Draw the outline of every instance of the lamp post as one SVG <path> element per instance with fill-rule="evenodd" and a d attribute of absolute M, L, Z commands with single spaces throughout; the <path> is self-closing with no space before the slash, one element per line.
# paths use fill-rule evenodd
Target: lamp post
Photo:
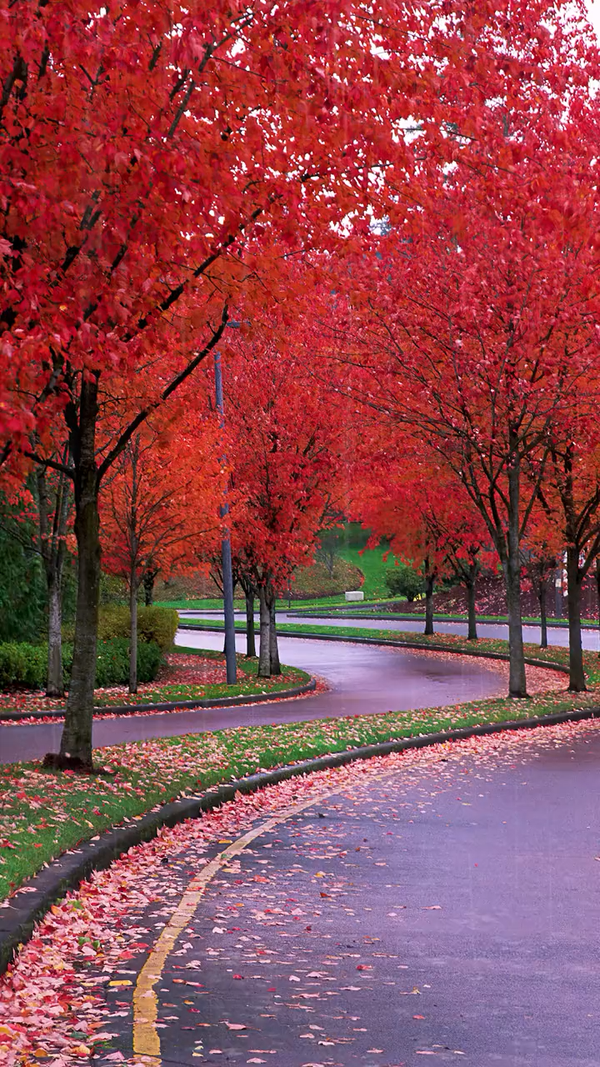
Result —
<path fill-rule="evenodd" d="M 227 487 L 225 487 L 223 503 L 220 508 L 220 516 L 224 521 L 222 537 L 222 563 L 225 641 L 226 675 L 228 685 L 235 684 L 237 675 L 236 670 L 235 626 L 234 615 L 232 565 L 230 531 L 228 519 L 229 507 L 227 496 Z M 222 375 L 220 354 L 215 348 L 214 355 L 214 363 L 216 404 L 219 415 L 221 431 L 225 427 Z M 234 321 L 227 324 L 234 328 L 240 325 Z M 221 457 L 221 463 L 226 464 L 226 457 L 223 453 Z"/>

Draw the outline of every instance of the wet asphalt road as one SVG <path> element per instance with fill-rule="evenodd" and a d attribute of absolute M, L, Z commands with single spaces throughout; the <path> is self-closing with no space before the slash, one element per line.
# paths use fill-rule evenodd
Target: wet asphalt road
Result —
<path fill-rule="evenodd" d="M 385 629 L 401 631 L 422 632 L 424 627 L 423 620 L 392 619 L 382 618 L 373 619 L 343 616 L 304 617 L 298 614 L 277 611 L 278 622 L 306 626 L 311 624 L 318 625 L 336 625 L 364 627 L 370 629 Z M 478 623 L 478 632 L 480 637 L 508 639 L 508 626 L 495 623 Z M 549 645 L 568 646 L 568 630 L 564 627 L 549 626 L 548 631 Z M 435 631 L 439 633 L 452 633 L 466 635 L 468 631 L 466 623 L 443 622 L 435 620 Z M 590 629 L 584 628 L 582 632 L 582 644 L 585 649 L 600 650 L 598 628 Z M 180 613 L 182 619 L 192 618 L 211 620 L 223 618 L 222 612 L 198 612 L 190 611 Z M 540 642 L 540 626 L 524 625 L 523 630 L 524 641 L 536 643 Z M 243 617 L 238 613 L 237 618 Z"/>
<path fill-rule="evenodd" d="M 478 1067 L 597 1067 L 600 1060 L 600 863 L 600 729 L 591 724 L 572 728 L 571 735 L 553 729 L 483 742 L 479 750 L 432 751 L 428 766 L 399 767 L 385 778 L 374 764 L 345 787 L 262 835 L 214 878 L 164 967 L 159 987 L 161 1062 L 166 1065 L 270 1063 L 282 1067 L 418 1067 L 428 1055 L 440 1063 L 463 1063 Z M 207 860 L 190 848 L 174 854 L 169 884 L 174 906 L 196 864 Z M 164 911 L 159 905 L 144 915 L 133 914 L 130 921 L 146 937 Z M 128 1055 L 132 1032 L 124 1019 L 117 1047 Z"/>
<path fill-rule="evenodd" d="M 136 717 L 131 715 L 112 719 L 98 719 L 94 725 L 93 741 L 95 747 L 159 736 L 170 736 L 237 726 L 356 715 L 448 704 L 493 695 L 503 686 L 497 675 L 476 662 L 467 666 L 463 661 L 416 655 L 402 650 L 294 639 L 281 637 L 280 652 L 283 663 L 300 667 L 327 680 L 329 691 L 296 701 L 264 703 L 226 709 L 211 709 Z M 13 725 L 0 727 L 0 763 L 42 757 L 46 752 L 58 750 L 62 725 L 55 723 L 33 725 Z M 194 647 L 222 648 L 223 634 L 180 632 L 176 643 Z M 240 652 L 245 646 L 240 635 L 236 641 Z"/>

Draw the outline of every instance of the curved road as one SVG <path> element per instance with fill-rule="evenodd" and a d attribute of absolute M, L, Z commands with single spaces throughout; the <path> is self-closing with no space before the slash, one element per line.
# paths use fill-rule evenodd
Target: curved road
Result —
<path fill-rule="evenodd" d="M 424 624 L 423 619 L 409 619 L 361 618 L 354 616 L 343 616 L 303 617 L 292 612 L 278 611 L 277 616 L 278 622 L 299 625 L 337 625 L 363 627 L 369 629 L 383 629 L 400 631 L 423 632 Z M 508 625 L 496 623 L 478 623 L 478 632 L 480 637 L 508 639 Z M 549 626 L 548 631 L 548 640 L 550 645 L 568 647 L 568 629 L 564 626 Z M 467 636 L 467 623 L 442 622 L 436 620 L 434 624 L 435 631 L 439 633 L 452 633 Z M 582 633 L 582 644 L 585 649 L 599 650 L 599 629 L 583 628 Z M 185 611 L 180 613 L 182 620 L 188 619 L 223 620 L 222 612 Z M 524 625 L 523 634 L 525 642 L 540 643 L 540 626 Z"/>
<path fill-rule="evenodd" d="M 299 701 L 273 702 L 223 709 L 204 709 L 137 717 L 133 715 L 95 721 L 93 739 L 95 747 L 159 736 L 171 736 L 237 726 L 347 716 L 448 704 L 485 697 L 499 691 L 498 675 L 477 662 L 466 666 L 463 661 L 417 655 L 400 650 L 281 637 L 280 644 L 281 660 L 327 679 L 329 691 Z M 58 751 L 62 726 L 59 722 L 32 725 L 13 725 L 0 727 L 0 763 L 39 758 L 49 751 Z M 203 648 L 222 648 L 222 634 L 180 632 L 176 639 L 178 644 Z M 243 650 L 244 640 L 240 634 L 237 641 L 239 650 Z"/>
<path fill-rule="evenodd" d="M 153 877 L 153 901 L 145 906 L 135 878 L 128 881 L 132 905 L 118 927 L 126 963 L 106 988 L 110 1050 L 96 1058 L 100 1067 L 131 1056 L 134 1039 L 137 1052 L 151 1054 L 153 1067 L 192 1067 L 196 1064 L 271 1064 L 275 1067 L 418 1067 L 425 1055 L 439 1063 L 478 1067 L 598 1067 L 600 1043 L 599 1011 L 600 897 L 598 822 L 599 723 L 584 723 L 466 742 L 348 768 L 332 777 L 316 776 L 263 791 L 263 812 L 255 831 L 247 829 L 260 813 L 254 797 L 247 822 L 242 802 L 229 804 L 232 822 L 215 821 L 212 839 L 208 819 L 184 824 L 137 878 L 142 886 Z M 275 824 L 264 817 L 281 813 Z"/>

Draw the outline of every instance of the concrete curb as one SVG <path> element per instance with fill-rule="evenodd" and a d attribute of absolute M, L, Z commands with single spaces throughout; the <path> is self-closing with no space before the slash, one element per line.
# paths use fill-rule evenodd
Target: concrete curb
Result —
<path fill-rule="evenodd" d="M 224 707 L 231 707 L 287 699 L 311 692 L 316 688 L 316 682 L 313 677 L 307 684 L 286 690 L 271 691 L 265 693 L 244 695 L 203 700 L 199 699 L 195 700 L 133 705 L 112 705 L 98 706 L 95 710 L 94 717 L 101 718 L 105 715 L 134 715 L 140 712 L 153 711 L 170 711 L 178 709 L 206 709 Z M 57 709 L 48 711 L 32 712 L 0 712 L 0 722 L 34 718 L 39 719 L 50 717 L 60 719 L 64 717 L 64 710 Z"/>
<path fill-rule="evenodd" d="M 278 630 L 278 636 L 338 642 L 397 647 L 406 649 L 445 652 L 477 658 L 491 659 L 509 662 L 508 654 L 472 649 L 455 649 L 442 644 L 420 642 L 416 641 L 403 641 L 394 639 L 370 638 L 359 636 L 346 636 L 298 631 Z M 525 657 L 525 663 L 534 666 L 569 674 L 569 666 L 531 657 Z M 201 632 L 222 632 L 222 628 L 209 625 L 195 625 L 180 623 L 180 629 Z"/>
<path fill-rule="evenodd" d="M 70 890 L 75 890 L 94 871 L 104 869 L 131 848 L 151 839 L 164 827 L 170 827 L 214 809 L 233 799 L 237 791 L 247 794 L 288 779 L 399 751 L 424 748 L 441 743 L 515 730 L 600 717 L 600 706 L 576 711 L 557 713 L 542 717 L 492 723 L 400 739 L 334 753 L 259 773 L 215 787 L 198 796 L 181 798 L 122 826 L 112 828 L 87 841 L 53 861 L 11 897 L 9 907 L 3 908 L 0 919 L 0 975 L 6 971 L 15 954 L 32 936 L 35 926 L 56 902 Z"/>

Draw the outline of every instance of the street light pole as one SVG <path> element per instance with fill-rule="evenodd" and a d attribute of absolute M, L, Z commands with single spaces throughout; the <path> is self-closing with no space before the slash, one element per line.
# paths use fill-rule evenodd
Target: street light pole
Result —
<path fill-rule="evenodd" d="M 229 522 L 227 518 L 229 514 L 229 506 L 227 498 L 227 489 L 225 488 L 223 503 L 220 508 L 220 516 L 224 521 L 222 539 L 222 567 L 225 635 L 226 676 L 228 685 L 235 684 L 236 680 L 236 657 L 232 567 L 231 546 Z M 214 355 L 214 361 L 216 404 L 220 419 L 220 429 L 224 430 L 225 423 L 221 363 L 220 354 L 215 348 Z M 224 454 L 221 458 L 221 463 L 225 464 L 226 458 Z"/>

